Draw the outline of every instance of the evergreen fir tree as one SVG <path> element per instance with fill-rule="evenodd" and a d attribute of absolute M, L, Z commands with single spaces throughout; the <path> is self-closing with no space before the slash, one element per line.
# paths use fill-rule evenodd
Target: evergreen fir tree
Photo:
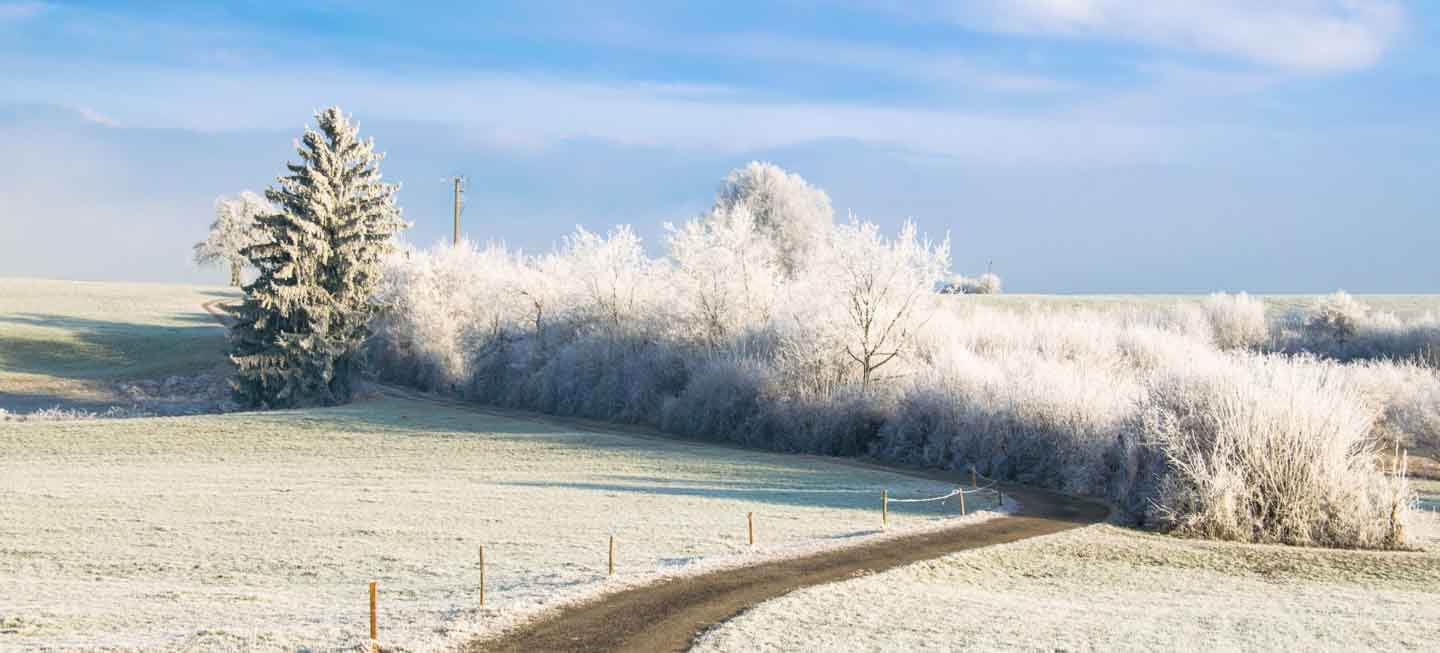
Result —
<path fill-rule="evenodd" d="M 341 403 L 350 399 L 354 380 L 362 369 L 361 351 L 374 310 L 370 298 L 380 276 L 380 259 L 394 247 L 394 235 L 406 226 L 393 199 L 399 186 L 383 182 L 378 165 L 383 156 L 373 151 L 373 140 L 357 138 L 358 128 L 337 106 L 316 112 L 318 131 L 307 127 L 302 141 L 295 146 L 303 162 L 287 164 L 290 174 L 279 178 L 265 196 L 279 211 L 258 218 L 270 240 L 246 248 L 244 253 L 259 274 L 245 289 L 246 297 L 231 335 L 231 357 L 239 368 L 233 383 L 238 402 L 251 407 L 272 408 Z"/>

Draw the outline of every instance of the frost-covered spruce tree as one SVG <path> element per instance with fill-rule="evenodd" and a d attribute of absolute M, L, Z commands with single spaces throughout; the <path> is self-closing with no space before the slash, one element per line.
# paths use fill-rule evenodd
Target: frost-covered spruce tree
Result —
<path fill-rule="evenodd" d="M 247 264 L 243 249 L 266 239 L 266 233 L 257 221 L 258 217 L 269 212 L 270 208 L 260 196 L 250 191 L 244 191 L 234 198 L 220 197 L 215 200 L 215 218 L 211 225 L 207 238 L 194 246 L 194 259 L 197 264 L 205 265 L 225 263 L 229 266 L 231 286 L 241 286 L 241 271 Z"/>
<path fill-rule="evenodd" d="M 394 234 L 406 227 L 393 198 L 399 186 L 383 182 L 378 165 L 383 156 L 373 151 L 373 141 L 357 139 L 358 127 L 336 106 L 316 112 L 318 130 L 307 128 L 296 148 L 303 162 L 286 164 L 290 172 L 265 194 L 279 210 L 258 218 L 270 241 L 246 247 L 245 255 L 258 272 L 257 280 L 245 287 L 246 297 L 231 335 L 231 356 L 239 368 L 233 384 L 239 402 L 252 407 L 275 408 L 346 402 L 351 397 L 353 380 L 361 368 L 360 352 L 375 308 L 370 299 L 381 274 L 380 259 L 394 248 Z"/>

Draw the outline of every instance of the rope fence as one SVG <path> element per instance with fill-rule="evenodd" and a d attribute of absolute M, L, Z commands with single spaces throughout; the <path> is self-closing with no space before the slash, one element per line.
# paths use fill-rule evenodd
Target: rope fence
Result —
<path fill-rule="evenodd" d="M 889 498 L 888 489 L 882 491 L 882 510 L 882 528 L 888 528 L 889 503 L 918 503 L 943 502 L 949 499 L 958 497 L 958 505 L 961 516 L 968 513 L 965 499 L 966 495 L 988 492 L 994 492 L 997 507 L 1003 507 L 1004 501 L 1003 492 L 997 488 L 997 482 L 992 480 L 985 486 L 978 486 L 978 476 L 972 466 L 971 472 L 972 488 L 967 490 L 960 486 L 945 495 L 933 497 L 898 499 Z"/>
<path fill-rule="evenodd" d="M 891 503 L 919 503 L 941 501 L 960 495 L 976 494 L 985 491 L 991 491 L 997 483 L 993 482 L 988 485 L 967 490 L 958 487 L 954 490 L 947 494 L 935 497 L 907 499 L 899 499 L 891 498 L 887 500 Z"/>
<path fill-rule="evenodd" d="M 942 502 L 957 497 L 961 516 L 966 514 L 965 495 L 993 492 L 996 498 L 996 508 L 1002 508 L 1004 503 L 1003 492 L 997 488 L 997 482 L 993 480 L 985 486 L 972 485 L 970 489 L 959 486 L 945 494 L 932 497 L 906 498 L 889 498 L 888 489 L 882 489 L 882 526 L 888 528 L 888 509 L 890 503 L 925 503 Z M 368 585 L 369 613 L 369 636 L 367 649 L 371 653 L 379 653 L 384 650 L 379 640 L 379 626 L 378 583 L 372 580 Z M 484 544 L 478 546 L 478 605 L 483 612 L 486 608 L 486 559 Z M 607 576 L 612 577 L 616 576 L 616 537 L 612 532 L 608 537 L 608 556 L 606 568 Z M 746 512 L 747 540 L 750 547 L 755 547 L 756 541 L 755 512 Z M 972 470 L 972 483 L 977 480 Z"/>

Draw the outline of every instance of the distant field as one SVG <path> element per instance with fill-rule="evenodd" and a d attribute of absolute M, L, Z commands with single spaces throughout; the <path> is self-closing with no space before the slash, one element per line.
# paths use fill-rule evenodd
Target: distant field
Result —
<path fill-rule="evenodd" d="M 950 487 L 819 459 L 588 432 L 478 414 L 425 402 L 385 399 L 332 409 L 177 418 L 0 423 L 0 633 L 0 649 L 125 647 L 138 650 L 201 649 L 331 650 L 359 643 L 365 635 L 366 582 L 380 582 L 383 640 L 426 651 L 559 598 L 604 587 L 608 536 L 617 537 L 619 582 L 719 555 L 746 555 L 746 512 L 754 511 L 761 550 L 808 544 L 836 543 L 879 531 L 879 489 L 888 488 L 892 497 L 934 496 Z M 898 526 L 921 525 L 954 513 L 954 506 L 894 504 L 891 519 Z M 476 546 L 484 543 L 489 563 L 486 613 L 476 613 Z"/>
<path fill-rule="evenodd" d="M 956 295 L 956 300 L 998 307 L 1023 308 L 1033 305 L 1046 309 L 1061 310 L 1085 309 L 1102 311 L 1141 306 L 1168 305 L 1202 301 L 1209 294 L 1119 294 L 1071 295 L 1003 294 L 990 296 L 976 295 Z M 1429 313 L 1440 313 L 1440 294 L 1357 294 L 1356 298 L 1373 309 L 1392 313 L 1405 318 L 1416 317 Z M 1282 315 L 1294 309 L 1308 307 L 1321 295 L 1289 294 L 1255 295 L 1263 300 L 1271 317 Z"/>
<path fill-rule="evenodd" d="M 118 401 L 111 386 L 114 381 L 198 373 L 226 363 L 224 330 L 201 308 L 201 303 L 219 298 L 239 297 L 233 290 L 221 287 L 150 284 L 102 283 L 0 278 L 0 409 L 23 411 L 58 406 L 101 409 Z"/>
<path fill-rule="evenodd" d="M 1403 554 L 1303 549 L 1184 540 L 1101 525 L 1021 542 L 965 552 L 871 576 L 806 589 L 763 604 L 705 634 L 694 650 L 703 653 L 754 651 L 1113 650 L 1431 650 L 1440 638 L 1440 553 Z"/>

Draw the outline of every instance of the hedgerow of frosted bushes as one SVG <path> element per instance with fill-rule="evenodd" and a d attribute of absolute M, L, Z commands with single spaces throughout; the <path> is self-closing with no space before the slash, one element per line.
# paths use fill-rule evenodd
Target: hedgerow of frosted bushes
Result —
<path fill-rule="evenodd" d="M 1135 521 L 1200 536 L 1247 541 L 1380 548 L 1401 547 L 1410 498 L 1403 480 L 1376 465 L 1382 441 L 1412 446 L 1440 441 L 1440 382 L 1433 368 L 1407 361 L 1351 361 L 1362 357 L 1360 341 L 1412 344 L 1414 328 L 1358 318 L 1348 335 L 1310 354 L 1296 353 L 1337 319 L 1267 321 L 1263 304 L 1247 295 L 1217 295 L 1197 305 L 1106 312 L 987 306 L 935 292 L 948 269 L 948 242 L 927 242 L 909 225 L 892 238 L 863 221 L 833 222 L 823 193 L 773 166 L 754 164 L 733 174 L 714 211 L 668 231 L 667 256 L 652 260 L 628 227 L 600 235 L 579 230 L 550 254 L 535 257 L 496 246 L 445 246 L 391 258 L 379 300 L 387 307 L 371 351 L 385 378 L 490 403 L 554 413 L 649 424 L 674 433 L 785 451 L 854 455 L 959 469 L 1110 499 Z M 784 206 L 802 206 L 804 225 L 783 228 Z"/>

